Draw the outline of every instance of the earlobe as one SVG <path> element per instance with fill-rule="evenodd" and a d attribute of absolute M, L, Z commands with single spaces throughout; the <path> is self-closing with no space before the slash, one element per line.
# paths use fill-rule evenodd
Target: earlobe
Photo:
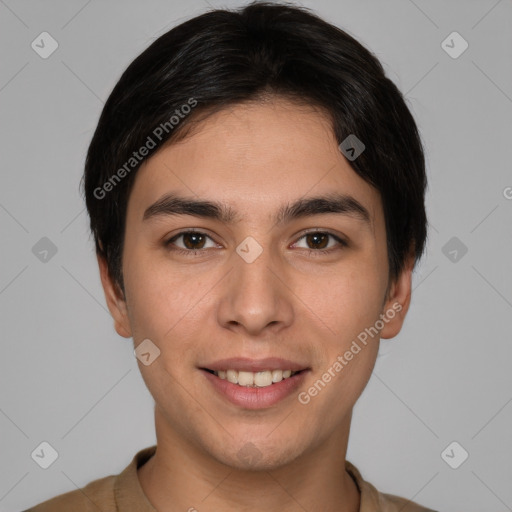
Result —
<path fill-rule="evenodd" d="M 384 326 L 381 332 L 381 338 L 386 339 L 395 337 L 400 331 L 403 325 L 411 300 L 412 275 L 414 264 L 414 258 L 409 258 L 403 270 L 397 278 L 391 283 L 381 316 L 384 322 Z"/>
<path fill-rule="evenodd" d="M 113 279 L 109 272 L 107 262 L 101 255 L 97 255 L 98 262 L 101 280 L 107 305 L 113 319 L 116 332 L 122 337 L 129 338 L 132 336 L 125 298 L 123 293 L 118 284 Z"/>

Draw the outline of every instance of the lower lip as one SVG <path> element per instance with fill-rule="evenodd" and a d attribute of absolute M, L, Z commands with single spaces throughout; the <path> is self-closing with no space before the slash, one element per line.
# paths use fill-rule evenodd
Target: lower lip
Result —
<path fill-rule="evenodd" d="M 220 394 L 230 402 L 245 409 L 264 409 L 272 406 L 290 395 L 300 387 L 304 380 L 307 370 L 305 370 L 279 382 L 266 387 L 245 387 L 234 384 L 225 379 L 222 379 L 211 373 L 205 370 L 201 370 L 202 372 L 219 394 Z"/>

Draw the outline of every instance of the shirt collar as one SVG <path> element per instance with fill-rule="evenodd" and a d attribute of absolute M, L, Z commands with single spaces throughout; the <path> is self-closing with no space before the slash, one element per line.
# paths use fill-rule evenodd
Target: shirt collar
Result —
<path fill-rule="evenodd" d="M 157 512 L 149 501 L 140 484 L 137 473 L 137 468 L 141 466 L 155 454 L 157 444 L 143 449 L 136 453 L 131 462 L 116 478 L 114 485 L 114 493 L 117 509 L 120 512 L 128 511 L 139 512 Z"/>

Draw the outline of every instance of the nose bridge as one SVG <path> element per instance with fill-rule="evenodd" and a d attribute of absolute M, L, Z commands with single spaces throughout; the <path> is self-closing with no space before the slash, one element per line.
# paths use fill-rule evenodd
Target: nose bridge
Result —
<path fill-rule="evenodd" d="M 237 287 L 241 289 L 243 285 L 249 286 L 260 293 L 272 293 L 271 289 L 275 283 L 272 283 L 270 278 L 275 273 L 272 270 L 272 262 L 271 253 L 268 248 L 256 247 L 249 241 L 239 245 L 237 249 L 237 254 L 233 256 L 234 264 L 233 274 L 241 286 Z"/>
<path fill-rule="evenodd" d="M 240 325 L 253 334 L 257 333 L 269 325 L 287 325 L 292 319 L 292 307 L 282 282 L 277 276 L 279 272 L 279 263 L 272 256 L 272 251 L 251 237 L 247 237 L 236 249 L 232 256 L 233 268 L 230 274 L 229 283 L 222 298 L 219 310 L 219 320 L 224 326 L 231 325 Z"/>
<path fill-rule="evenodd" d="M 272 254 L 267 244 L 265 248 L 252 237 L 247 237 L 237 248 L 233 258 L 234 263 L 233 276 L 236 292 L 242 292 L 246 298 L 251 299 L 253 307 L 261 308 L 265 303 L 268 307 L 275 297 L 277 283 L 275 281 L 274 271 L 272 271 L 272 265 L 277 263 L 271 259 Z"/>

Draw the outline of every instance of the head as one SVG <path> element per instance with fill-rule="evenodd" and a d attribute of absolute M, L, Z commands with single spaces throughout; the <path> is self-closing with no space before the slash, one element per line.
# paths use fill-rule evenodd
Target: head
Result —
<path fill-rule="evenodd" d="M 381 338 L 392 338 L 400 331 L 410 302 L 412 270 L 424 251 L 427 225 L 424 202 L 426 184 L 424 156 L 417 128 L 400 92 L 386 76 L 376 57 L 349 35 L 302 8 L 276 4 L 255 3 L 236 11 L 216 10 L 190 20 L 164 34 L 128 66 L 106 102 L 87 154 L 83 185 L 105 294 L 118 333 L 139 343 L 148 338 L 161 353 L 149 366 L 138 364 L 154 400 L 161 424 L 204 454 L 233 467 L 248 464 L 240 454 L 249 441 L 257 447 L 261 468 L 290 462 L 337 437 L 349 425 L 352 408 L 370 378 Z M 238 357 L 256 360 L 275 357 L 294 362 L 303 369 L 299 388 L 278 403 L 257 409 L 236 406 L 211 389 L 207 370 L 221 359 Z M 349 135 L 363 142 L 364 150 L 356 157 L 340 149 Z M 290 413 L 293 420 L 277 425 Z"/>

